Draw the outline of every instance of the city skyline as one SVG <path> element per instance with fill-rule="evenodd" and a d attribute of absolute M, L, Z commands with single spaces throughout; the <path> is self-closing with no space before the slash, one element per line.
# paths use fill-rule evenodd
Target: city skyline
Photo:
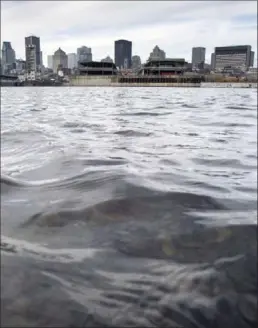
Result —
<path fill-rule="evenodd" d="M 167 57 L 182 57 L 191 63 L 192 47 L 206 47 L 206 62 L 210 63 L 211 54 L 216 46 L 223 46 L 243 44 L 250 44 L 255 54 L 255 67 L 257 63 L 257 7 L 255 1 L 193 2 L 152 2 L 148 7 L 148 2 L 121 2 L 117 1 L 79 2 L 62 2 L 2 1 L 1 25 L 2 41 L 10 41 L 15 52 L 17 58 L 25 58 L 24 37 L 30 35 L 35 35 L 40 37 L 44 65 L 47 65 L 47 56 L 52 54 L 60 47 L 67 53 L 74 53 L 78 47 L 84 46 L 92 48 L 93 60 L 100 60 L 109 55 L 114 60 L 114 41 L 120 39 L 132 40 L 132 55 L 139 55 L 144 63 L 156 44 L 166 52 Z"/>

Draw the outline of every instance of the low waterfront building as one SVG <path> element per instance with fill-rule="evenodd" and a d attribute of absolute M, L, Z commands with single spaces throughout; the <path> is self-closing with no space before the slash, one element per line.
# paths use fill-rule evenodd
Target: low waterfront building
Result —
<path fill-rule="evenodd" d="M 31 81 L 40 80 L 42 76 L 41 72 L 35 71 L 29 71 L 31 72 L 27 72 L 25 75 L 25 78 L 26 80 Z"/>
<path fill-rule="evenodd" d="M 166 85 L 173 84 L 193 84 L 193 86 L 201 83 L 201 82 L 205 81 L 204 77 L 199 75 L 189 76 L 180 75 L 178 76 L 160 76 L 156 75 L 158 76 L 127 76 L 119 77 L 118 82 L 122 84 L 142 84 L 142 85 L 146 84 L 146 86 L 150 84 L 168 84 Z"/>
<path fill-rule="evenodd" d="M 18 86 L 20 83 L 18 79 L 18 76 L 12 75 L 2 75 L 1 73 L 0 78 L 0 84 L 1 88 L 3 86 Z"/>
<path fill-rule="evenodd" d="M 186 69 L 187 65 L 187 62 L 182 58 L 178 58 L 176 59 L 155 60 L 149 60 L 143 67 L 140 71 L 139 74 L 144 75 L 153 75 L 166 76 L 183 74 L 183 73 Z"/>
<path fill-rule="evenodd" d="M 252 69 L 251 67 L 247 73 L 248 74 L 258 74 L 258 70 L 257 67 L 252 67 Z"/>
<path fill-rule="evenodd" d="M 71 75 L 72 71 L 71 69 L 67 68 L 65 68 L 59 67 L 57 71 L 57 75 L 62 76 L 67 76 Z"/>
<path fill-rule="evenodd" d="M 223 75 L 228 76 L 242 76 L 246 73 L 241 70 L 241 69 L 233 67 L 229 65 L 227 66 L 225 66 L 221 72 Z"/>
<path fill-rule="evenodd" d="M 102 62 L 92 61 L 90 62 L 86 61 L 82 61 L 84 62 L 79 62 L 79 75 L 93 75 L 98 76 L 96 75 L 103 76 L 103 75 L 108 76 L 117 75 L 117 69 L 114 63 L 106 62 Z"/>
<path fill-rule="evenodd" d="M 252 69 L 251 67 L 247 73 L 246 71 L 246 77 L 248 81 L 256 82 L 257 84 L 258 77 L 258 73 L 257 68 L 252 67 Z"/>

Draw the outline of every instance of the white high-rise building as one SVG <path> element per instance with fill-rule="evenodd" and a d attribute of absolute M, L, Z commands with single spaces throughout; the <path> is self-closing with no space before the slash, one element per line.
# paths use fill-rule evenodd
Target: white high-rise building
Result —
<path fill-rule="evenodd" d="M 57 73 L 59 69 L 64 68 L 68 68 L 68 58 L 65 52 L 60 48 L 54 53 L 53 58 L 53 69 L 54 73 Z"/>
<path fill-rule="evenodd" d="M 141 67 L 141 60 L 140 56 L 136 55 L 135 55 L 133 56 L 132 57 L 132 69 L 135 70 L 140 69 Z"/>
<path fill-rule="evenodd" d="M 53 55 L 48 55 L 47 58 L 47 66 L 49 69 L 53 69 Z"/>
<path fill-rule="evenodd" d="M 76 53 L 70 53 L 66 56 L 68 56 L 68 67 L 69 69 L 73 69 L 77 67 L 78 66 L 77 63 L 77 57 Z"/>
<path fill-rule="evenodd" d="M 149 60 L 165 60 L 166 56 L 166 53 L 162 50 L 156 45 L 151 53 L 150 52 Z"/>

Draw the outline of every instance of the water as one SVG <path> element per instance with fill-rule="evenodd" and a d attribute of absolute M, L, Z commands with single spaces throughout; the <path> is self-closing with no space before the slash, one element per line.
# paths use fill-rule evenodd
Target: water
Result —
<path fill-rule="evenodd" d="M 2 88 L 1 93 L 1 314 L 1 326 L 32 327 L 219 327 L 256 327 L 257 323 L 257 137 L 257 90 L 234 89 L 125 88 Z"/>

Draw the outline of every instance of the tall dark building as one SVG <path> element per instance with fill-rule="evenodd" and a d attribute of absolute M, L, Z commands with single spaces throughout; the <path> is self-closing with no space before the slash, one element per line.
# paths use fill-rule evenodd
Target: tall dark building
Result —
<path fill-rule="evenodd" d="M 214 70 L 215 68 L 215 53 L 212 53 L 211 56 L 211 70 Z"/>
<path fill-rule="evenodd" d="M 203 47 L 193 47 L 192 50 L 192 67 L 195 68 L 200 68 L 204 66 L 205 60 L 206 49 Z M 202 65 L 201 66 L 201 67 L 198 66 Z"/>
<path fill-rule="evenodd" d="M 35 63 L 37 68 L 40 67 L 41 63 L 41 57 L 40 42 L 40 38 L 35 36 L 27 36 L 29 37 L 25 37 L 25 57 L 26 63 L 30 61 L 31 51 L 32 45 L 35 50 Z"/>
<path fill-rule="evenodd" d="M 115 42 L 115 64 L 119 69 L 124 68 L 131 68 L 132 66 L 132 42 L 127 40 L 118 40 L 116 41 Z"/>
<path fill-rule="evenodd" d="M 249 67 L 253 67 L 254 65 L 254 51 L 251 51 L 250 58 L 250 62 Z"/>

